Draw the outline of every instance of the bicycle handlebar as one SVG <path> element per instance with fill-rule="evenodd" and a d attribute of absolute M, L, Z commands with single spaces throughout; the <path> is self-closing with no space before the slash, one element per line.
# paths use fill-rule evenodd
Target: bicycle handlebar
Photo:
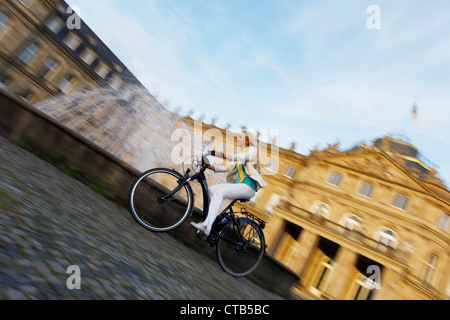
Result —
<path fill-rule="evenodd" d="M 215 151 L 208 151 L 206 152 L 202 152 L 202 154 L 198 154 L 193 156 L 190 156 L 194 158 L 194 159 L 192 163 L 194 169 L 195 167 L 198 168 L 199 166 L 201 167 L 199 171 L 200 172 L 205 172 L 207 168 L 211 167 L 210 166 L 210 163 L 207 157 L 210 156 L 215 156 Z M 196 171 L 195 168 L 194 171 Z M 201 157 L 201 161 L 200 159 Z"/>
<path fill-rule="evenodd" d="M 208 151 L 206 154 L 202 155 L 201 160 L 201 167 L 200 171 L 202 172 L 206 171 L 207 168 L 210 167 L 210 164 L 207 158 L 208 155 L 214 156 L 215 155 L 215 151 Z"/>

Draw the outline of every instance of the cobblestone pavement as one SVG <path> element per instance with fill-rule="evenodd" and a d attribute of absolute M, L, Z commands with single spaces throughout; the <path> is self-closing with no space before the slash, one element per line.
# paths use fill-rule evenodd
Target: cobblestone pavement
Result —
<path fill-rule="evenodd" d="M 251 299 L 283 299 L 277 295 L 267 291 L 244 278 L 234 278 L 223 272 L 218 263 L 181 244 L 166 234 L 153 234 L 136 224 L 127 209 L 109 201 L 95 193 L 91 189 L 66 175 L 61 171 L 13 144 L 0 135 L 0 299 Z M 68 289 L 67 282 L 74 284 L 67 269 L 74 264 L 80 268 L 80 289 Z"/>

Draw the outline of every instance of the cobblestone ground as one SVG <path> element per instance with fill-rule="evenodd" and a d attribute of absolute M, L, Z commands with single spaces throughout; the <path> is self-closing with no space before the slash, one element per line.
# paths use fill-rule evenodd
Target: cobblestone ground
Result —
<path fill-rule="evenodd" d="M 126 209 L 101 197 L 86 186 L 66 175 L 56 168 L 18 147 L 0 135 L 0 299 L 251 299 L 282 299 L 278 296 L 265 290 L 244 278 L 234 278 L 223 272 L 218 263 L 181 244 L 166 234 L 155 234 L 147 231 L 136 224 Z M 67 268 L 72 265 L 78 266 L 81 272 L 80 289 L 68 289 L 67 282 L 72 273 L 67 273 Z"/>

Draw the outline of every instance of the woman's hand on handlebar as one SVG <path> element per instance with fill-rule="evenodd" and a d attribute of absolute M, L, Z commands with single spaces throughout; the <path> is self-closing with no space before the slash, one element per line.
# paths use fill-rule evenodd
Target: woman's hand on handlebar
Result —
<path fill-rule="evenodd" d="M 215 171 L 215 167 L 207 164 L 202 164 L 201 167 Z"/>
<path fill-rule="evenodd" d="M 211 155 L 219 158 L 226 159 L 227 159 L 226 155 L 221 151 L 217 150 L 215 150 L 211 152 Z"/>

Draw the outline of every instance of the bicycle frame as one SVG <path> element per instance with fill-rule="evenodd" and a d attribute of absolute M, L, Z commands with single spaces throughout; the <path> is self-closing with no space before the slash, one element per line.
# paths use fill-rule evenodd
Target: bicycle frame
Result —
<path fill-rule="evenodd" d="M 184 175 L 174 169 L 172 170 L 177 173 L 181 176 L 183 176 L 183 178 L 178 186 L 168 194 L 166 196 L 162 196 L 158 198 L 158 202 L 162 203 L 172 196 L 188 183 L 190 188 L 190 181 L 196 180 L 200 183 L 202 191 L 203 197 L 203 213 L 205 220 L 208 214 L 210 204 L 210 200 L 207 181 L 205 173 L 206 167 L 201 167 L 200 171 L 189 177 L 190 170 L 189 167 Z M 202 164 L 205 164 L 203 157 L 202 158 Z M 195 208 L 193 206 L 190 216 Z"/>
<path fill-rule="evenodd" d="M 198 172 L 193 175 L 193 176 L 189 177 L 186 179 L 186 183 L 189 183 L 189 181 L 196 180 L 200 183 L 202 191 L 203 197 L 203 212 L 205 220 L 208 214 L 210 203 L 210 199 L 207 181 L 205 173 L 206 168 L 202 169 Z M 189 171 L 186 172 L 189 173 Z"/>

